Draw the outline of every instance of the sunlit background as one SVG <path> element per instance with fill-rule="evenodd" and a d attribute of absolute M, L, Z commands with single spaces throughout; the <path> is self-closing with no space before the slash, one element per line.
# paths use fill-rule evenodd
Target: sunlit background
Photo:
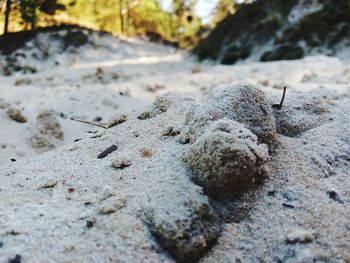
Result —
<path fill-rule="evenodd" d="M 150 35 L 159 37 L 183 47 L 187 47 L 192 45 L 198 41 L 202 35 L 212 28 L 226 16 L 235 12 L 237 6 L 245 1 L 221 0 L 114 0 L 56 0 L 22 0 L 14 1 L 4 0 L 0 2 L 0 10 L 6 14 L 6 2 L 12 8 L 9 10 L 7 30 L 13 32 L 32 29 L 40 27 L 55 26 L 65 24 L 73 24 L 97 30 L 107 31 L 116 35 Z M 4 32 L 5 16 L 1 16 L 0 21 L 0 33 Z"/>

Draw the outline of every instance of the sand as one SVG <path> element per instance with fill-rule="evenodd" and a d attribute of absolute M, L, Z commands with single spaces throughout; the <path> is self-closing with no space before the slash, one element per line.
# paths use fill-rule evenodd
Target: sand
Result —
<path fill-rule="evenodd" d="M 172 262 L 176 261 L 225 262 L 348 262 L 350 258 L 349 192 L 350 136 L 350 67 L 346 52 L 341 57 L 311 56 L 300 60 L 263 63 L 248 61 L 232 66 L 217 65 L 207 62 L 200 64 L 187 53 L 139 40 L 128 39 L 116 40 L 109 36 L 95 39 L 102 47 L 82 46 L 73 53 L 63 53 L 45 60 L 28 60 L 41 72 L 34 74 L 15 73 L 11 76 L 1 76 L 0 96 L 3 102 L 0 108 L 1 131 L 0 142 L 0 263 L 21 257 L 22 262 Z M 269 151 L 268 174 L 261 180 L 253 181 L 243 193 L 223 202 L 192 181 L 193 172 L 183 159 L 196 142 L 181 143 L 181 132 L 197 126 L 186 121 L 189 112 L 212 107 L 211 92 L 224 88 L 232 92 L 248 82 L 263 91 L 269 105 L 279 103 L 284 85 L 288 87 L 285 101 L 281 110 L 272 109 L 277 135 L 277 143 L 273 150 Z M 73 117 L 106 125 L 122 115 L 128 116 L 126 121 L 108 129 L 71 121 Z M 22 124 L 9 117 L 8 106 L 19 110 L 27 121 Z M 98 156 L 112 145 L 116 145 L 104 158 Z M 173 92 L 154 103 L 155 97 Z M 204 133 L 212 134 L 210 122 Z M 148 112 L 147 118 L 139 118 L 142 112 Z M 229 107 L 223 101 L 217 107 Z M 220 117 L 242 122 L 234 117 Z"/>

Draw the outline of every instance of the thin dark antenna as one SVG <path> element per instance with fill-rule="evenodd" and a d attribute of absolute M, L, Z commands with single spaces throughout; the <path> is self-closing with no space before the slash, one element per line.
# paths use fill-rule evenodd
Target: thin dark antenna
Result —
<path fill-rule="evenodd" d="M 76 119 L 72 117 L 71 120 L 82 123 L 93 125 L 101 128 L 108 129 L 108 127 L 98 124 L 83 120 L 77 119 Z"/>
<path fill-rule="evenodd" d="M 282 98 L 279 104 L 274 104 L 273 103 L 272 108 L 280 109 L 279 110 L 282 108 L 286 93 L 286 91 L 287 87 L 285 85 L 283 92 Z"/>

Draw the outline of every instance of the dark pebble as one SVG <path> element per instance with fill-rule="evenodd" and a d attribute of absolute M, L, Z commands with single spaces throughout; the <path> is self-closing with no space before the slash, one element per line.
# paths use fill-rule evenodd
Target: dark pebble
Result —
<path fill-rule="evenodd" d="M 10 261 L 7 262 L 12 263 L 21 263 L 21 256 L 17 254 L 16 255 L 14 258 L 8 260 Z"/>
<path fill-rule="evenodd" d="M 290 209 L 294 209 L 296 207 L 292 205 L 291 204 L 283 203 L 282 203 L 283 206 Z"/>
<path fill-rule="evenodd" d="M 275 190 L 271 190 L 273 191 L 268 191 L 267 196 L 275 196 L 276 192 Z"/>
<path fill-rule="evenodd" d="M 335 201 L 340 203 L 341 204 L 345 203 L 343 201 L 337 193 L 338 192 L 332 191 L 327 191 L 327 193 L 330 199 L 334 200 Z"/>
<path fill-rule="evenodd" d="M 92 228 L 94 226 L 94 222 L 90 220 L 87 220 L 86 223 L 86 227 L 88 228 Z"/>
<path fill-rule="evenodd" d="M 114 151 L 118 149 L 119 148 L 115 145 L 113 145 L 109 147 L 98 155 L 97 158 L 100 159 L 104 158 L 105 157 Z"/>

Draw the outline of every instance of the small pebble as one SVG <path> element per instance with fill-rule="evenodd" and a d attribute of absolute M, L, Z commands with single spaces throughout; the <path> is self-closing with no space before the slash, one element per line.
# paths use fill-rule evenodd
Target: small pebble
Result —
<path fill-rule="evenodd" d="M 155 116 L 154 115 L 153 113 L 149 111 L 144 111 L 146 112 L 143 112 L 136 117 L 141 120 L 149 119 Z"/>
<path fill-rule="evenodd" d="M 21 263 L 21 256 L 17 254 L 16 255 L 14 258 L 8 260 L 10 261 L 7 262 L 12 263 Z"/>
<path fill-rule="evenodd" d="M 58 180 L 54 179 L 50 179 L 48 180 L 38 187 L 38 189 L 40 189 L 53 188 L 56 184 L 57 186 Z"/>
<path fill-rule="evenodd" d="M 301 229 L 294 229 L 296 230 L 291 230 L 287 233 L 286 238 L 286 242 L 290 244 L 301 243 L 308 243 L 312 242 L 313 238 L 313 234 L 308 231 Z"/>
<path fill-rule="evenodd" d="M 268 191 L 267 195 L 270 196 L 275 196 L 276 192 L 275 190 L 270 190 L 272 191 Z"/>
<path fill-rule="evenodd" d="M 112 145 L 98 155 L 97 158 L 100 159 L 104 158 L 108 155 L 114 151 L 118 149 L 118 147 L 117 146 L 113 144 L 114 145 Z"/>
<path fill-rule="evenodd" d="M 343 204 L 344 203 L 342 199 L 340 197 L 337 192 L 333 191 L 327 191 L 328 197 L 333 200 L 341 204 Z"/>
<path fill-rule="evenodd" d="M 108 199 L 101 202 L 101 204 L 99 208 L 99 213 L 104 214 L 110 214 L 115 212 L 125 207 L 126 201 L 126 199 L 123 199 L 115 197 L 112 197 Z"/>
<path fill-rule="evenodd" d="M 283 206 L 290 209 L 294 209 L 295 207 L 296 206 L 286 203 L 282 203 Z"/>
<path fill-rule="evenodd" d="M 93 220 L 87 220 L 86 223 L 86 227 L 90 229 L 91 228 L 96 224 L 96 219 L 91 219 Z"/>
<path fill-rule="evenodd" d="M 176 136 L 180 134 L 181 132 L 181 130 L 173 127 L 171 126 L 167 127 L 162 133 L 162 136 Z"/>
<path fill-rule="evenodd" d="M 112 163 L 112 167 L 116 168 L 117 169 L 124 169 L 128 167 L 132 164 L 130 160 L 126 159 L 121 159 L 123 160 L 117 160 Z"/>
<path fill-rule="evenodd" d="M 98 122 L 102 121 L 102 117 L 98 116 L 96 117 L 95 117 L 94 121 Z"/>
<path fill-rule="evenodd" d="M 7 111 L 8 114 L 10 118 L 16 121 L 16 122 L 23 123 L 27 122 L 27 120 L 22 114 L 19 110 L 13 108 L 9 108 Z"/>
<path fill-rule="evenodd" d="M 122 115 L 118 117 L 117 118 L 112 120 L 107 126 L 109 128 L 113 127 L 122 123 L 128 120 L 128 116 L 126 115 Z"/>

